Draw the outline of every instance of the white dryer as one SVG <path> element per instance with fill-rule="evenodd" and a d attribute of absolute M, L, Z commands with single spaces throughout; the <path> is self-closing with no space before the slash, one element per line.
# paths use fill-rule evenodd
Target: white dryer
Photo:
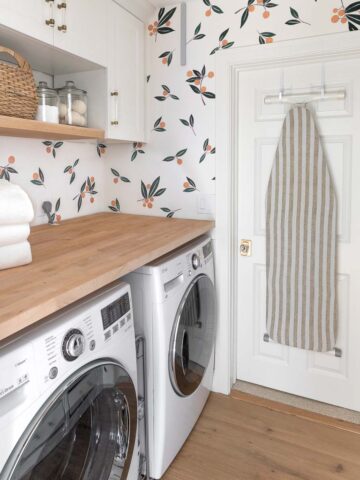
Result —
<path fill-rule="evenodd" d="M 115 286 L 93 295 L 87 300 L 67 309 L 61 314 L 55 316 L 41 326 L 34 328 L 27 334 L 0 349 L 0 480 L 70 480 L 134 480 L 138 478 L 137 403 L 137 382 L 135 340 L 130 286 L 118 282 Z"/>
<path fill-rule="evenodd" d="M 216 303 L 214 283 L 214 270 L 212 240 L 206 236 L 199 239 L 125 277 L 125 281 L 131 285 L 134 301 L 135 333 L 144 335 L 147 342 L 147 406 L 149 453 L 149 473 L 151 478 L 160 479 L 179 451 L 195 424 L 205 404 L 212 386 L 214 359 L 214 348 L 216 329 Z"/>

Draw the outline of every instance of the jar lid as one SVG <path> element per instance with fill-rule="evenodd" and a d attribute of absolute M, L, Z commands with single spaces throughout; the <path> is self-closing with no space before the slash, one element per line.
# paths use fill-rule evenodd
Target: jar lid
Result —
<path fill-rule="evenodd" d="M 58 93 L 64 93 L 79 94 L 85 95 L 88 93 L 84 90 L 80 89 L 76 87 L 74 81 L 66 81 L 64 86 L 58 89 Z"/>
<path fill-rule="evenodd" d="M 57 97 L 57 93 L 56 89 L 51 88 L 48 86 L 46 81 L 40 81 L 37 88 L 37 93 L 40 95 L 45 95 L 51 97 Z"/>

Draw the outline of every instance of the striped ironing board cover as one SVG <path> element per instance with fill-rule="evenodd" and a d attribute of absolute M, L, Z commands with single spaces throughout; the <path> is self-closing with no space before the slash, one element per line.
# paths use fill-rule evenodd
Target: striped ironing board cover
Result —
<path fill-rule="evenodd" d="M 267 283 L 267 331 L 271 339 L 278 343 L 309 350 L 325 352 L 334 348 L 335 344 L 337 316 L 336 301 L 336 232 L 337 208 L 334 188 L 316 124 L 310 110 L 304 106 L 296 106 L 290 110 L 285 119 L 270 178 L 266 197 Z"/>

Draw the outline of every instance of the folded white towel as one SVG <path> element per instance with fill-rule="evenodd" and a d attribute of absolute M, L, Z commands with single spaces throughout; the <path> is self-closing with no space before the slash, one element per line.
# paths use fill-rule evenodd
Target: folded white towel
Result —
<path fill-rule="evenodd" d="M 19 224 L 27 223 L 31 222 L 34 216 L 34 212 L 32 204 L 26 192 L 19 186 L 2 179 L 0 181 L 0 225 Z"/>
<path fill-rule="evenodd" d="M 28 223 L 16 225 L 0 225 L 0 247 L 14 244 L 23 242 L 27 240 L 29 236 L 30 232 L 30 227 Z"/>
<path fill-rule="evenodd" d="M 0 247 L 0 270 L 14 267 L 31 263 L 32 259 L 31 248 L 29 242 L 25 241 L 20 243 Z"/>

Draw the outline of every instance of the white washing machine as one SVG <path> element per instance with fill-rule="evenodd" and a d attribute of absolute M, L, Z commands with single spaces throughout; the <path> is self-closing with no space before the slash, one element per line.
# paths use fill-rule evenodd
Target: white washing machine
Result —
<path fill-rule="evenodd" d="M 212 241 L 207 237 L 201 237 L 197 240 L 125 277 L 125 281 L 131 285 L 134 303 L 135 329 L 137 334 L 143 334 L 147 342 L 147 407 L 149 451 L 149 473 L 151 478 L 160 479 L 179 451 L 195 424 L 205 404 L 212 386 L 214 359 L 214 348 L 216 329 L 216 303 L 214 283 L 214 267 Z"/>
<path fill-rule="evenodd" d="M 123 479 L 134 480 L 138 478 L 137 407 L 137 382 L 135 340 L 133 321 L 131 293 L 129 285 L 119 282 L 114 286 L 105 290 L 53 317 L 42 326 L 34 328 L 27 334 L 0 349 L 0 480 L 108 480 Z"/>

